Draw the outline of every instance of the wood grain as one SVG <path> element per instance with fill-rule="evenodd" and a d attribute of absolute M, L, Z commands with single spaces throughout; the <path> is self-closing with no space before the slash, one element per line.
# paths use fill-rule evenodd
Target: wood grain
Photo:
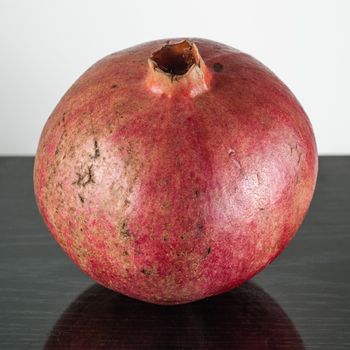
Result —
<path fill-rule="evenodd" d="M 317 190 L 308 215 L 296 238 L 274 263 L 253 279 L 255 284 L 249 283 L 239 289 L 219 297 L 180 307 L 161 308 L 134 301 L 97 286 L 76 267 L 63 253 L 48 233 L 38 213 L 33 196 L 32 176 L 33 158 L 25 157 L 2 157 L 0 164 L 0 349 L 166 349 L 315 349 L 350 349 L 350 157 L 321 157 Z M 80 339 L 91 339 L 90 343 L 78 343 Z M 92 339 L 99 340 L 93 344 Z"/>

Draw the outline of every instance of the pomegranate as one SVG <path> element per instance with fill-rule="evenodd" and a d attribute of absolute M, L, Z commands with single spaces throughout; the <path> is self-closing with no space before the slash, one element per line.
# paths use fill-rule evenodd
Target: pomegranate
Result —
<path fill-rule="evenodd" d="M 131 297 L 158 304 L 176 304 L 189 302 L 224 292 L 243 283 L 265 267 L 287 246 L 299 227 L 308 209 L 314 190 L 317 172 L 317 150 L 311 125 L 304 111 L 290 90 L 268 69 L 249 55 L 222 44 L 204 39 L 151 41 L 108 56 L 95 64 L 78 79 L 59 102 L 43 129 L 36 156 L 34 171 L 35 194 L 40 212 L 49 229 L 61 247 L 81 269 L 101 284 Z"/>

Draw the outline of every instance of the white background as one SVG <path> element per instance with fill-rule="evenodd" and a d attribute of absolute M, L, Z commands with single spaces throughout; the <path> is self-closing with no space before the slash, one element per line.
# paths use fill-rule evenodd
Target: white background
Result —
<path fill-rule="evenodd" d="M 219 41 L 251 54 L 268 66 L 290 87 L 305 109 L 313 125 L 320 154 L 350 154 L 350 68 L 350 1 L 293 0 L 187 1 L 176 0 L 150 1 L 101 1 L 74 0 L 46 1 L 33 0 L 29 1 L 0 0 L 0 155 L 27 155 L 34 154 L 43 125 L 58 101 L 79 75 L 97 60 L 110 53 L 146 41 L 162 38 L 188 36 L 202 37 Z"/>

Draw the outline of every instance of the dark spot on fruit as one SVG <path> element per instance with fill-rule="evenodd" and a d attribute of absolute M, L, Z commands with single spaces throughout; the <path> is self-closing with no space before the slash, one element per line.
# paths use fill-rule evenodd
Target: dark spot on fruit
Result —
<path fill-rule="evenodd" d="M 130 204 L 130 201 L 127 199 L 124 200 L 124 205 L 127 206 L 131 205 Z"/>
<path fill-rule="evenodd" d="M 194 195 L 198 198 L 200 195 L 200 191 L 199 190 L 195 190 Z"/>
<path fill-rule="evenodd" d="M 80 232 L 83 232 L 83 228 L 80 228 Z"/>
<path fill-rule="evenodd" d="M 65 125 L 63 123 L 63 131 L 60 136 L 60 139 L 59 140 L 55 151 L 55 155 L 58 155 L 59 151 L 60 153 L 61 147 L 61 146 L 66 135 Z"/>
<path fill-rule="evenodd" d="M 129 255 L 128 251 L 124 250 L 123 252 L 123 256 L 128 256 Z"/>
<path fill-rule="evenodd" d="M 300 151 L 298 154 L 298 159 L 297 163 L 299 164 L 301 159 L 302 152 Z"/>
<path fill-rule="evenodd" d="M 80 194 L 78 194 L 79 199 L 81 203 L 84 203 L 85 201 L 84 197 Z"/>
<path fill-rule="evenodd" d="M 116 83 L 115 85 L 114 83 L 112 86 L 111 84 L 111 89 L 113 89 L 117 87 Z"/>
<path fill-rule="evenodd" d="M 76 173 L 77 177 L 78 177 L 76 181 L 73 182 L 73 184 L 84 187 L 89 184 L 91 183 L 95 183 L 93 171 L 93 165 L 90 165 L 86 171 L 82 174 L 78 173 Z"/>
<path fill-rule="evenodd" d="M 208 247 L 207 251 L 207 255 L 209 255 L 211 252 L 211 247 Z"/>
<path fill-rule="evenodd" d="M 204 228 L 204 224 L 202 222 L 198 222 L 196 225 L 196 226 L 198 230 L 202 230 Z"/>
<path fill-rule="evenodd" d="M 164 209 L 168 209 L 170 207 L 170 203 L 168 201 L 164 201 L 161 205 L 162 208 Z"/>
<path fill-rule="evenodd" d="M 146 275 L 150 275 L 153 273 L 145 268 L 143 268 L 142 267 L 141 272 Z"/>
<path fill-rule="evenodd" d="M 221 63 L 217 62 L 215 64 L 214 62 L 213 68 L 215 72 L 221 72 L 223 68 L 223 65 Z"/>
<path fill-rule="evenodd" d="M 259 185 L 263 184 L 262 183 L 262 181 L 259 173 L 256 173 L 256 176 L 258 184 Z"/>
<path fill-rule="evenodd" d="M 131 234 L 126 221 L 124 221 L 121 226 L 120 232 L 122 236 L 127 237 L 131 237 Z"/>
<path fill-rule="evenodd" d="M 180 237 L 183 241 L 185 239 L 184 235 L 181 235 Z"/>
<path fill-rule="evenodd" d="M 302 153 L 302 152 L 297 142 L 295 145 L 291 145 L 289 144 L 290 149 L 291 153 L 296 152 L 297 154 L 297 164 L 299 164 L 301 159 Z"/>
<path fill-rule="evenodd" d="M 94 155 L 92 157 L 93 159 L 97 159 L 100 155 L 100 151 L 99 146 L 97 140 L 94 140 Z"/>
<path fill-rule="evenodd" d="M 132 146 L 133 148 L 132 144 L 128 143 L 126 150 L 128 155 L 132 155 Z"/>

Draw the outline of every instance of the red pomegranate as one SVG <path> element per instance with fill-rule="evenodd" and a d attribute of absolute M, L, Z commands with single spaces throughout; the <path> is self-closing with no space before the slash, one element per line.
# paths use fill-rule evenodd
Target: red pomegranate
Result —
<path fill-rule="evenodd" d="M 48 120 L 41 135 L 35 162 L 34 177 L 35 193 L 39 209 L 49 229 L 62 248 L 81 269 L 102 285 L 132 297 L 157 304 L 176 304 L 189 302 L 224 292 L 243 283 L 269 264 L 287 245 L 298 229 L 308 209 L 314 190 L 317 172 L 317 151 L 311 125 L 304 111 L 290 90 L 267 68 L 250 56 L 220 43 L 202 39 L 150 41 L 149 42 L 108 56 L 95 64 L 77 80 L 60 101 Z"/>

